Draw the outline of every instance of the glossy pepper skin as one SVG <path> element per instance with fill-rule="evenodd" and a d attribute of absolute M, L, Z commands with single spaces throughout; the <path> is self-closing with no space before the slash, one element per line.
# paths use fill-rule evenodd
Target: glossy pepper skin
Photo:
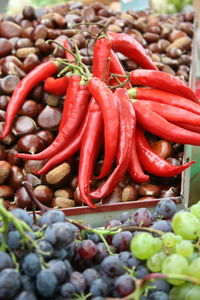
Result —
<path fill-rule="evenodd" d="M 137 152 L 136 145 L 136 137 L 137 136 L 133 135 L 132 142 L 132 147 L 130 159 L 129 165 L 128 172 L 133 180 L 138 183 L 141 183 L 149 181 L 150 178 L 149 175 L 146 175 L 143 170 L 140 163 Z"/>
<path fill-rule="evenodd" d="M 34 172 L 38 175 L 41 175 L 46 173 L 50 170 L 55 166 L 61 163 L 71 157 L 80 149 L 83 136 L 88 120 L 89 114 L 89 110 L 88 110 L 81 125 L 78 130 L 75 134 L 70 141 L 70 143 L 65 146 L 61 151 L 54 156 L 50 158 L 42 168 L 42 169 L 37 172 Z"/>
<path fill-rule="evenodd" d="M 135 126 L 136 124 L 135 113 L 131 104 L 127 90 L 122 88 L 115 91 L 114 96 L 118 104 L 120 121 L 119 140 L 117 152 L 117 165 L 113 172 L 103 184 L 95 191 L 89 194 L 92 198 L 101 198 L 106 196 L 112 192 L 115 187 L 122 179 L 128 167 L 131 153 L 132 138 L 135 133 Z"/>
<path fill-rule="evenodd" d="M 142 104 L 148 108 L 148 109 L 153 111 L 160 115 L 168 121 L 174 123 L 179 122 L 183 122 L 181 123 L 186 124 L 196 126 L 200 126 L 200 116 L 196 114 L 181 108 L 180 108 L 165 104 L 152 101 L 136 100 L 135 102 L 139 101 Z"/>
<path fill-rule="evenodd" d="M 109 39 L 104 37 L 102 37 L 97 40 L 94 46 L 94 50 L 93 67 L 93 75 L 99 78 L 103 81 L 106 82 L 108 81 L 110 65 L 111 53 L 111 43 Z"/>
<path fill-rule="evenodd" d="M 45 80 L 44 87 L 45 91 L 52 94 L 56 95 L 61 96 L 65 94 L 67 89 L 68 83 L 69 80 L 67 76 L 64 76 L 60 78 L 49 77 Z"/>
<path fill-rule="evenodd" d="M 90 185 L 92 177 L 92 173 L 94 166 L 94 164 L 100 150 L 102 142 L 103 122 L 102 113 L 100 107 L 93 96 L 91 96 L 89 107 L 89 110 L 91 113 L 81 146 L 80 157 L 79 170 L 78 179 L 78 183 L 81 199 L 87 204 L 92 207 L 95 207 L 92 202 L 92 199 L 89 194 L 90 192 Z M 93 69 L 93 76 L 97 77 L 101 80 L 107 82 L 109 74 L 109 70 L 110 54 L 111 48 L 110 43 L 108 39 L 102 37 L 96 41 L 94 48 Z M 91 124 L 88 123 L 91 122 Z"/>
<path fill-rule="evenodd" d="M 88 99 L 89 95 L 88 91 L 87 86 L 81 83 L 81 76 L 73 75 L 70 79 L 65 100 L 67 104 L 63 112 L 63 114 L 58 135 L 50 146 L 45 149 L 41 152 L 33 155 L 29 154 L 17 153 L 16 156 L 26 159 L 39 160 L 46 159 L 51 157 L 56 154 L 61 150 L 69 143 L 71 138 L 75 133 L 81 123 L 84 115 L 87 108 Z"/>
<path fill-rule="evenodd" d="M 156 66 L 150 57 L 146 54 L 145 50 L 140 43 L 136 41 L 133 37 L 124 33 L 122 33 L 108 32 L 107 34 L 111 41 L 112 47 L 112 48 L 115 52 L 119 52 L 131 59 L 141 66 L 142 68 L 147 69 L 154 70 L 158 70 Z"/>
<path fill-rule="evenodd" d="M 110 69 L 110 73 L 112 73 L 117 74 L 122 76 L 126 76 L 126 74 L 122 65 L 116 53 L 112 50 L 111 51 Z M 113 86 L 117 85 L 119 84 L 115 78 L 112 78 L 109 82 L 110 85 Z M 123 83 L 127 79 L 124 77 L 118 77 L 118 80 Z M 131 85 L 129 81 L 125 86 L 128 89 L 132 88 L 131 87 Z"/>
<path fill-rule="evenodd" d="M 87 125 L 83 137 L 81 145 L 79 165 L 78 176 L 78 185 L 80 193 L 81 198 L 83 202 L 92 208 L 97 207 L 93 204 L 92 199 L 89 195 L 90 191 L 90 185 L 95 162 L 100 152 L 102 143 L 102 126 L 103 122 L 98 122 L 99 118 L 103 118 L 102 117 L 101 111 L 99 111 L 98 105 L 93 105 L 91 108 Z"/>
<path fill-rule="evenodd" d="M 130 74 L 130 82 L 134 85 L 142 85 L 148 87 L 157 88 L 161 90 L 176 94 L 194 101 L 199 102 L 198 98 L 191 88 L 188 87 L 183 81 L 176 77 L 168 73 L 159 71 L 151 70 L 146 70 L 139 69 L 132 71 Z"/>
<path fill-rule="evenodd" d="M 161 103 L 166 104 L 185 109 L 192 112 L 197 114 L 200 115 L 200 105 L 197 103 L 193 102 L 193 101 L 183 97 L 183 96 L 176 95 L 173 93 L 171 93 L 157 89 L 150 88 L 136 87 L 138 88 L 133 88 L 128 91 L 131 98 L 145 100 L 150 100 Z"/>
<path fill-rule="evenodd" d="M 192 161 L 190 162 L 181 166 L 175 166 L 170 164 L 165 160 L 153 152 L 146 139 L 143 131 L 138 125 L 136 128 L 136 143 L 138 156 L 143 169 L 152 174 L 157 176 L 166 177 L 171 177 L 179 174 L 187 168 L 191 166 L 191 165 L 196 162 Z"/>
<path fill-rule="evenodd" d="M 107 84 L 102 81 L 96 77 L 91 78 L 88 83 L 88 88 L 90 93 L 94 98 L 98 104 L 101 110 L 103 118 L 104 124 L 104 137 L 105 143 L 104 147 L 105 149 L 103 166 L 100 174 L 97 178 L 99 179 L 107 175 L 107 174 L 111 168 L 116 156 L 118 140 L 119 130 L 119 117 L 118 106 L 113 93 L 108 87 Z"/>
<path fill-rule="evenodd" d="M 59 63 L 52 60 L 49 61 L 44 63 L 43 63 L 36 67 L 19 82 L 14 92 L 13 93 L 8 105 L 6 112 L 5 126 L 3 132 L 0 137 L 1 138 L 5 138 L 11 129 L 14 118 L 15 118 L 18 111 L 25 100 L 27 96 L 30 92 L 36 85 L 55 73 L 58 72 L 59 68 Z"/>
<path fill-rule="evenodd" d="M 187 144 L 196 145 L 200 145 L 200 134 L 186 130 L 171 123 L 166 120 L 161 116 L 153 111 L 147 109 L 146 105 L 142 103 L 139 102 L 141 101 L 137 101 L 133 103 L 133 104 L 136 114 L 137 121 L 143 128 L 152 133 L 162 138 L 176 143 Z"/>

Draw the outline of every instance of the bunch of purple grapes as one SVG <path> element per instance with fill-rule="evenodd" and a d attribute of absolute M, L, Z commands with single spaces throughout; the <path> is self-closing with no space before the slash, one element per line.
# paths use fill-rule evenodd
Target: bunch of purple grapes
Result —
<path fill-rule="evenodd" d="M 46 212 L 41 216 L 37 216 L 34 223 L 32 216 L 25 211 L 17 208 L 7 213 L 8 218 L 6 222 L 0 206 L 1 226 L 0 243 L 1 247 L 0 256 L 0 300 L 30 300 L 53 300 L 81 299 L 102 300 L 108 298 L 121 298 L 126 299 L 129 295 L 133 295 L 139 283 L 150 275 L 154 262 L 149 263 L 145 255 L 150 245 L 148 241 L 149 237 L 158 242 L 159 232 L 172 234 L 172 224 L 169 220 L 176 214 L 176 204 L 168 198 L 159 202 L 153 213 L 145 208 L 140 208 L 132 214 L 128 212 L 122 213 L 118 220 L 110 220 L 103 229 L 93 229 L 85 225 L 67 220 L 63 212 L 53 209 Z M 148 281 L 139 298 L 131 298 L 138 300 L 169 300 L 169 294 L 172 289 L 172 285 L 164 279 L 158 278 L 152 282 Z M 144 244 L 140 246 L 141 234 L 144 234 Z"/>

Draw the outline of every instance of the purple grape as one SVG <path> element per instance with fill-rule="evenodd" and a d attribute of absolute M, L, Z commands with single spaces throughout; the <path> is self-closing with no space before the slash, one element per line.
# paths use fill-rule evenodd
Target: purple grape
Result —
<path fill-rule="evenodd" d="M 113 246 L 116 250 L 116 252 L 120 252 L 122 251 L 129 250 L 130 248 L 130 243 L 132 239 L 133 236 L 132 236 L 131 232 L 127 231 L 122 231 L 122 232 L 115 234 L 112 240 L 112 244 Z"/>
<path fill-rule="evenodd" d="M 160 291 L 156 291 L 152 293 L 148 296 L 148 298 L 150 300 L 167 300 L 171 299 L 169 297 L 169 295 L 164 292 Z"/>
<path fill-rule="evenodd" d="M 135 271 L 136 275 L 135 274 L 136 278 L 141 279 L 145 277 L 145 276 L 149 274 L 149 272 L 147 268 L 143 265 L 139 265 L 136 269 L 136 273 Z"/>
<path fill-rule="evenodd" d="M 123 225 L 122 224 L 119 220 L 115 219 L 108 221 L 105 226 L 106 229 L 115 227 L 119 226 Z"/>
<path fill-rule="evenodd" d="M 109 256 L 105 258 L 104 259 L 101 263 L 101 268 L 102 272 L 106 274 L 107 276 L 112 277 L 119 276 L 125 273 L 124 266 L 122 262 L 120 260 L 118 256 Z"/>
<path fill-rule="evenodd" d="M 115 283 L 115 287 L 116 291 L 120 294 L 120 296 L 124 297 L 132 293 L 135 289 L 135 281 L 132 277 L 132 276 L 126 274 L 117 278 Z"/>
<path fill-rule="evenodd" d="M 165 220 L 160 220 L 155 222 L 154 222 L 152 226 L 151 227 L 156 230 L 159 230 L 165 232 L 172 232 L 172 226 L 170 222 Z"/>
<path fill-rule="evenodd" d="M 94 296 L 107 296 L 108 290 L 108 285 L 106 281 L 105 281 L 101 278 L 94 280 L 91 285 L 89 290 L 93 297 Z"/>
<path fill-rule="evenodd" d="M 75 292 L 75 288 L 73 284 L 68 282 L 66 283 L 65 283 L 62 285 L 60 289 L 61 293 L 62 296 L 67 298 L 68 299 L 72 298 L 72 296 Z"/>
<path fill-rule="evenodd" d="M 48 262 L 48 266 L 49 270 L 51 270 L 54 275 L 56 276 L 58 283 L 61 283 L 65 280 L 67 272 L 67 268 L 64 262 L 58 259 L 53 259 Z"/>
<path fill-rule="evenodd" d="M 36 287 L 39 294 L 44 297 L 49 297 L 49 298 L 54 296 L 57 286 L 57 279 L 56 277 L 51 270 L 46 269 L 42 269 L 38 274 L 36 280 Z"/>
<path fill-rule="evenodd" d="M 165 199 L 160 200 L 156 206 L 155 211 L 156 214 L 164 218 L 169 218 L 173 217 L 173 216 L 176 212 L 177 208 L 175 203 L 169 198 Z"/>
<path fill-rule="evenodd" d="M 75 236 L 75 232 L 74 225 L 73 227 L 70 223 L 64 222 L 58 222 L 49 226 L 45 231 L 45 239 L 58 249 L 63 248 L 64 248 L 67 246 L 74 240 Z"/>
<path fill-rule="evenodd" d="M 137 226 L 142 226 L 146 227 L 150 226 L 153 222 L 154 219 L 152 214 L 148 209 L 144 208 L 138 208 L 140 209 L 136 210 L 133 216 L 135 222 Z"/>
<path fill-rule="evenodd" d="M 87 259 L 91 259 L 95 256 L 97 252 L 97 248 L 95 243 L 91 240 L 83 240 L 79 245 L 78 250 L 78 254 L 79 252 L 80 257 L 87 260 Z"/>
<path fill-rule="evenodd" d="M 123 223 L 129 219 L 131 218 L 131 216 L 130 212 L 126 211 L 122 213 L 119 218 L 120 222 Z"/>
<path fill-rule="evenodd" d="M 108 254 L 105 244 L 102 242 L 101 242 L 97 244 L 97 252 L 94 258 L 95 262 L 97 263 L 101 263 L 101 262 L 104 258 L 108 256 Z"/>
<path fill-rule="evenodd" d="M 65 216 L 63 212 L 62 211 L 51 209 L 53 210 L 49 210 L 44 213 L 40 219 L 39 222 L 41 226 L 46 225 L 50 225 L 54 223 L 60 222 L 64 222 L 65 220 Z"/>
<path fill-rule="evenodd" d="M 98 279 L 100 276 L 100 275 L 97 270 L 96 270 L 92 268 L 90 268 L 86 269 L 83 273 L 83 275 L 85 279 L 87 286 L 90 286 L 94 280 Z"/>
<path fill-rule="evenodd" d="M 75 288 L 76 293 L 83 293 L 85 291 L 86 287 L 86 282 L 84 277 L 82 273 L 75 271 L 71 273 L 70 278 L 70 282 Z"/>

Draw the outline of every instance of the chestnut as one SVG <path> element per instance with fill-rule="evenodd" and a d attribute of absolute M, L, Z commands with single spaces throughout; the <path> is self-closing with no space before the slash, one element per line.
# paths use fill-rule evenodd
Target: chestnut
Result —
<path fill-rule="evenodd" d="M 25 135 L 34 133 L 36 129 L 36 124 L 32 118 L 25 116 L 19 116 L 15 121 L 13 125 L 13 129 L 12 130 L 15 135 L 16 136 L 20 136 L 18 137 Z"/>
<path fill-rule="evenodd" d="M 41 138 L 39 137 L 35 134 L 27 134 L 19 139 L 17 144 L 19 148 L 19 150 L 23 152 L 28 153 L 34 154 L 43 150 L 44 148 L 44 144 Z"/>
<path fill-rule="evenodd" d="M 38 185 L 38 186 L 34 188 L 33 192 L 34 196 L 38 199 L 38 201 L 45 205 L 50 205 L 53 197 L 53 193 L 51 189 L 48 186 L 44 185 Z"/>
<path fill-rule="evenodd" d="M 20 187 L 16 192 L 15 194 L 14 201 L 14 202 L 18 207 L 26 209 L 31 210 L 33 206 L 32 202 L 24 187 Z"/>

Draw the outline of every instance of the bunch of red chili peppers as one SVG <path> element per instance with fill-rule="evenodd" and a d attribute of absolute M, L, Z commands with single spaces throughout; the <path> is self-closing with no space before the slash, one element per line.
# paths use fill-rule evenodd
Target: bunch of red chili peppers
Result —
<path fill-rule="evenodd" d="M 51 145 L 41 152 L 33 155 L 20 153 L 15 155 L 24 159 L 39 160 L 48 159 L 45 165 L 37 174 L 44 174 L 56 165 L 71 157 L 80 149 L 80 155 L 78 175 L 78 184 L 82 201 L 91 207 L 95 207 L 92 200 L 101 198 L 111 193 L 113 189 L 122 179 L 127 171 L 135 182 L 145 182 L 149 180 L 149 176 L 144 171 L 157 176 L 168 177 L 175 176 L 195 162 L 190 162 L 181 166 L 174 166 L 153 152 L 144 134 L 145 130 L 170 141 L 183 144 L 200 145 L 200 107 L 197 96 L 186 84 L 179 79 L 166 73 L 158 71 L 152 60 L 146 53 L 144 49 L 134 38 L 122 33 L 114 33 L 108 32 L 106 36 L 102 36 L 96 40 L 94 47 L 93 76 L 90 75 L 88 69 L 82 64 L 80 56 L 76 47 L 76 56 L 71 52 L 67 43 L 64 45 L 66 49 L 66 61 L 52 60 L 40 65 L 28 74 L 18 85 L 12 96 L 7 109 L 5 127 L 1 137 L 4 138 L 11 130 L 13 121 L 18 111 L 31 89 L 40 82 L 45 80 L 44 87 L 46 91 L 59 95 L 66 94 L 62 118 L 57 136 Z M 96 160 L 103 149 L 104 159 L 100 174 L 94 178 L 98 179 L 105 178 L 104 182 L 96 190 L 91 192 L 90 185 L 93 178 L 93 172 Z M 143 68 L 130 72 L 127 76 L 115 52 L 119 52 L 133 60 Z M 50 77 L 59 72 L 65 76 L 58 78 Z M 144 87 L 131 87 L 140 85 Z"/>

